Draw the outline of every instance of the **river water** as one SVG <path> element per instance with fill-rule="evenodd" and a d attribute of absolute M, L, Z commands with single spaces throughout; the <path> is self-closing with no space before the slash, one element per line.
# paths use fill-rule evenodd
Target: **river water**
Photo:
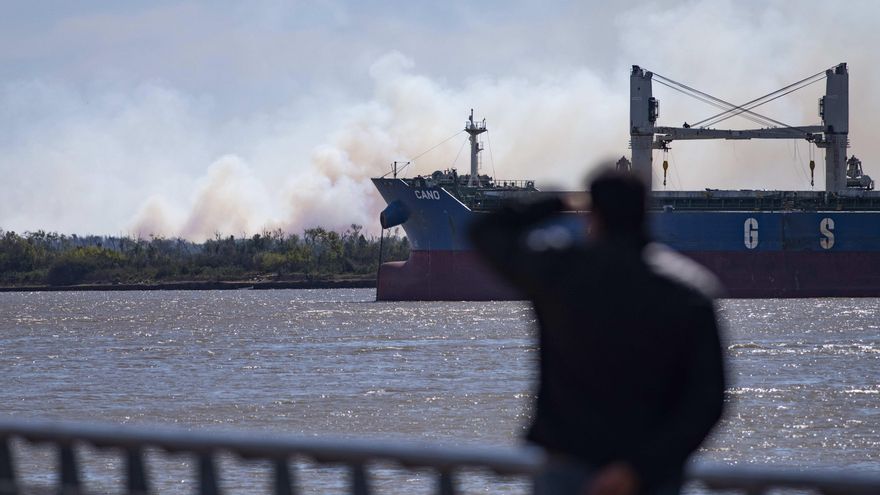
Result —
<path fill-rule="evenodd" d="M 519 302 L 375 303 L 373 289 L 350 290 L 193 291 L 0 293 L 0 367 L 4 376 L 0 392 L 0 415 L 6 417 L 93 421 L 145 425 L 175 425 L 192 429 L 221 428 L 313 435 L 358 436 L 505 445 L 516 445 L 527 421 L 535 374 L 534 318 L 527 304 Z M 880 473 L 880 299 L 804 299 L 796 300 L 721 300 L 730 377 L 729 406 L 724 421 L 699 454 L 698 460 L 724 463 L 834 468 Z M 151 476 L 163 493 L 190 493 L 195 490 L 189 458 L 156 455 Z M 43 447 L 18 444 L 16 462 L 30 484 L 48 484 L 54 457 Z M 268 474 L 261 466 L 224 460 L 224 487 L 234 494 L 263 488 Z M 383 493 L 427 493 L 434 483 L 426 474 L 382 469 L 373 473 Z M 345 486 L 345 472 L 305 464 L 300 480 L 306 493 L 342 492 Z M 86 452 L 85 479 L 101 492 L 110 489 L 120 462 L 105 454 Z M 523 492 L 523 483 L 474 473 L 461 480 L 468 492 Z"/>

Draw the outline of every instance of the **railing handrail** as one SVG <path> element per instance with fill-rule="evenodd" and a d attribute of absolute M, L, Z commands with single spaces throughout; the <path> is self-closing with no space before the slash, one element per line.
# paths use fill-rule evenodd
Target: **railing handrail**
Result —
<path fill-rule="evenodd" d="M 69 444 L 80 442 L 104 448 L 137 449 L 156 448 L 170 452 L 192 452 L 197 454 L 222 451 L 236 453 L 243 457 L 275 459 L 302 456 L 326 463 L 343 463 L 354 464 L 375 461 L 399 461 L 408 468 L 433 467 L 441 470 L 452 467 L 486 467 L 499 474 L 537 474 L 544 464 L 544 451 L 537 447 L 526 446 L 515 448 L 389 440 L 365 437 L 355 438 L 311 437 L 249 431 L 245 432 L 213 429 L 197 430 L 163 426 L 155 427 L 27 420 L 23 421 L 0 420 L 0 437 L 19 437 L 32 442 L 41 443 Z"/>
<path fill-rule="evenodd" d="M 138 465 L 129 465 L 129 488 L 133 478 L 143 477 L 143 450 L 153 448 L 175 453 L 189 452 L 198 456 L 200 464 L 199 473 L 202 493 L 216 493 L 213 455 L 221 453 L 233 453 L 245 458 L 266 459 L 276 462 L 276 481 L 291 480 L 285 462 L 295 457 L 304 457 L 320 463 L 350 465 L 354 474 L 353 493 L 368 493 L 363 465 L 378 461 L 389 461 L 407 468 L 432 468 L 440 474 L 440 493 L 454 493 L 452 473 L 460 468 L 485 468 L 498 474 L 534 477 L 546 468 L 550 459 L 542 449 L 533 446 L 497 447 L 446 444 L 441 442 L 392 441 L 363 437 L 353 439 L 272 434 L 261 432 L 205 429 L 195 431 L 181 428 L 46 421 L 0 419 L 0 479 L 0 493 L 16 493 L 4 490 L 4 483 L 14 482 L 8 440 L 18 438 L 37 443 L 52 443 L 59 446 L 61 453 L 61 479 L 78 485 L 73 449 L 76 444 L 87 444 L 101 448 L 119 448 L 129 453 L 129 464 L 134 459 Z M 714 490 L 738 490 L 753 494 L 779 488 L 812 489 L 824 493 L 847 494 L 880 494 L 880 474 L 826 469 L 813 469 L 699 464 L 689 466 L 686 477 Z M 146 480 L 134 481 L 134 486 L 146 486 Z M 293 493 L 279 487 L 276 493 Z"/>
<path fill-rule="evenodd" d="M 686 473 L 686 479 L 701 482 L 711 489 L 722 490 L 740 490 L 750 494 L 755 493 L 763 493 L 772 489 L 784 488 L 793 489 L 808 489 L 825 494 L 836 494 L 857 495 L 880 494 L 880 475 L 835 468 L 791 468 L 781 467 L 733 466 L 697 464 L 689 467 Z"/>

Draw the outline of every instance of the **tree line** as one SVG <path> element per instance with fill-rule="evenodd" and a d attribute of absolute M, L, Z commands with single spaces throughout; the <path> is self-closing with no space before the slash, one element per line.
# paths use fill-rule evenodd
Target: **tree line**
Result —
<path fill-rule="evenodd" d="M 378 267 L 380 239 L 362 234 L 362 226 L 354 224 L 342 233 L 318 227 L 304 230 L 301 234 L 286 234 L 280 230 L 268 231 L 248 237 L 220 236 L 200 244 L 178 238 L 152 237 L 148 240 L 129 237 L 67 235 L 42 231 L 19 233 L 0 230 L 0 285 L 17 285 L 135 284 L 180 281 L 296 280 L 325 280 L 374 276 Z M 409 256 L 409 241 L 395 230 L 381 242 L 383 261 L 404 260 Z"/>

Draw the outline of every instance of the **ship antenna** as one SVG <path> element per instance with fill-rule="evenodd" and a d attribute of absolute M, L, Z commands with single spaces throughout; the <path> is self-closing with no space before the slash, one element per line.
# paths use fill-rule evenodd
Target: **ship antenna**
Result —
<path fill-rule="evenodd" d="M 480 183 L 478 167 L 478 155 L 483 149 L 477 140 L 477 136 L 487 131 L 485 119 L 481 122 L 474 122 L 473 113 L 473 109 L 471 109 L 469 117 L 464 130 L 471 136 L 469 137 L 471 148 L 471 161 L 470 174 L 467 187 L 482 187 Z"/>

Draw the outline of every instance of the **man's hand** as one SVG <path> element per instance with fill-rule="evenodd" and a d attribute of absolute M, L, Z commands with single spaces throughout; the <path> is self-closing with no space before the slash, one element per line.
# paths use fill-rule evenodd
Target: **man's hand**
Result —
<path fill-rule="evenodd" d="M 617 462 L 608 465 L 598 471 L 595 477 L 585 486 L 584 495 L 636 495 L 639 488 L 639 479 L 638 475 L 630 465 L 624 462 Z"/>

